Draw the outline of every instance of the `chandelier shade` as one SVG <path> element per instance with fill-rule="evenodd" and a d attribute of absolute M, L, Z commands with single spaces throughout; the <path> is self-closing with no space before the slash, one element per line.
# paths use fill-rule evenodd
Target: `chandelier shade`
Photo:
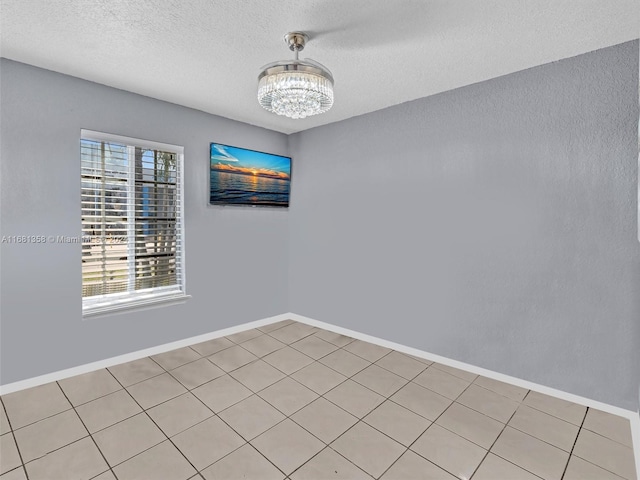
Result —
<path fill-rule="evenodd" d="M 271 63 L 263 67 L 258 77 L 258 101 L 262 107 L 273 113 L 295 119 L 299 119 L 326 112 L 332 107 L 334 98 L 333 93 L 333 77 L 327 68 L 315 61 L 308 59 L 298 60 L 298 52 L 303 49 L 307 38 L 305 34 L 298 32 L 285 34 L 285 41 L 295 53 L 295 59 Z"/>

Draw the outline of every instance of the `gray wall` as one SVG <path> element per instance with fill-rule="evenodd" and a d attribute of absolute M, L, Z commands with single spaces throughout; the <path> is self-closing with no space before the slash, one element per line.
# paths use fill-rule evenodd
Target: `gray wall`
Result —
<path fill-rule="evenodd" d="M 290 136 L 290 152 L 294 157 L 289 290 L 291 311 L 427 351 L 626 408 L 637 410 L 640 372 L 640 247 L 636 231 L 638 135 L 638 41 L 633 41 Z"/>
<path fill-rule="evenodd" d="M 0 350 L 0 383 L 4 384 L 270 316 L 288 311 L 287 282 L 288 211 L 284 210 L 208 206 L 208 150 L 211 140 L 286 155 L 288 139 L 285 135 L 3 59 L 0 64 L 0 131 L 1 139 L 0 188 L 1 194 L 0 235 L 57 235 L 76 236 L 80 234 L 79 136 L 82 128 L 185 146 L 185 210 L 187 293 L 194 297 L 185 304 L 126 314 L 84 320 L 81 316 L 80 244 L 1 245 Z"/>
<path fill-rule="evenodd" d="M 636 227 L 638 137 L 638 41 L 503 77 L 287 137 L 281 134 L 2 59 L 0 65 L 0 235 L 77 235 L 80 229 L 78 142 L 81 127 L 185 146 L 185 182 L 187 290 L 194 297 L 183 305 L 86 320 L 81 319 L 79 245 L 0 245 L 0 384 L 6 383 L 290 311 L 627 408 L 636 409 L 640 369 L 640 258 Z M 215 141 L 294 156 L 292 206 L 289 211 L 207 206 L 208 142 Z"/>

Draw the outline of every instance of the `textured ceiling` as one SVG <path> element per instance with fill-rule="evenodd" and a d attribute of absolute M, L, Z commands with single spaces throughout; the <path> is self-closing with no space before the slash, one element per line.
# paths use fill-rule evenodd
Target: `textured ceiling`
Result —
<path fill-rule="evenodd" d="M 286 133 L 303 130 L 480 81 L 639 38 L 640 1 L 634 0 L 207 0 L 0 0 L 0 54 L 4 57 Z M 282 40 L 284 33 L 295 30 L 305 31 L 312 37 L 301 57 L 309 57 L 329 67 L 335 78 L 335 106 L 326 114 L 296 121 L 264 112 L 256 100 L 257 76 L 262 65 L 293 56 Z"/>

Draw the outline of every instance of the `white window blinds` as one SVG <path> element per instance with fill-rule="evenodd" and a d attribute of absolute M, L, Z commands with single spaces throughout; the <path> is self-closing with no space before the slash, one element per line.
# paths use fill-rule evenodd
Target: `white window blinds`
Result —
<path fill-rule="evenodd" d="M 81 142 L 82 263 L 82 292 L 84 313 L 100 312 L 137 304 L 143 304 L 184 295 L 182 192 L 182 148 L 173 146 L 109 135 L 83 130 Z"/>

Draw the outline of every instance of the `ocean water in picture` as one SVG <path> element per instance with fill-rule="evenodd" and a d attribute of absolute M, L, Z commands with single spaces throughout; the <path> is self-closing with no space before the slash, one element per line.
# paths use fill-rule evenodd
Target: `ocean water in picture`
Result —
<path fill-rule="evenodd" d="M 290 158 L 234 147 L 212 143 L 210 149 L 211 156 L 210 173 L 210 203 L 215 204 L 249 205 L 264 206 L 278 206 L 287 207 L 289 203 L 291 164 Z"/>

